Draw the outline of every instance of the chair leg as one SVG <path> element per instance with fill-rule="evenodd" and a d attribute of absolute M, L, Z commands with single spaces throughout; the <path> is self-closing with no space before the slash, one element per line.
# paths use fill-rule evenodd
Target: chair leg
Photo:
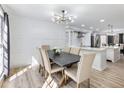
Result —
<path fill-rule="evenodd" d="M 77 84 L 77 88 L 80 88 L 80 84 L 78 82 Z"/>
<path fill-rule="evenodd" d="M 68 81 L 69 78 L 66 74 L 66 80 Z"/>
<path fill-rule="evenodd" d="M 88 79 L 88 88 L 90 88 L 90 79 Z"/>
<path fill-rule="evenodd" d="M 41 71 L 41 65 L 39 65 L 39 74 Z"/>
<path fill-rule="evenodd" d="M 45 68 L 41 66 L 39 69 L 39 74 L 41 71 L 41 75 L 44 76 L 45 76 Z"/>
<path fill-rule="evenodd" d="M 46 79 L 46 71 L 44 71 L 44 76 Z"/>
<path fill-rule="evenodd" d="M 42 76 L 45 76 L 45 69 L 46 68 L 42 67 Z"/>
<path fill-rule="evenodd" d="M 41 71 L 42 67 L 43 66 L 39 65 L 39 74 Z"/>
<path fill-rule="evenodd" d="M 65 79 L 64 80 L 65 85 L 67 82 L 67 75 L 64 75 Z"/>
<path fill-rule="evenodd" d="M 45 68 L 40 65 L 39 66 L 39 73 L 42 72 L 41 75 L 44 76 L 45 74 Z"/>
<path fill-rule="evenodd" d="M 45 79 L 46 79 L 48 74 L 46 70 L 45 73 Z"/>
<path fill-rule="evenodd" d="M 64 70 L 62 70 L 62 77 L 64 74 Z"/>

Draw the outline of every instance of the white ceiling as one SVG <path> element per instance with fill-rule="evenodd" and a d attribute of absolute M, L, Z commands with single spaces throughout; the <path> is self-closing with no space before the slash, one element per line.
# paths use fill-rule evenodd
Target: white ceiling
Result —
<path fill-rule="evenodd" d="M 124 28 L 124 5 L 122 4 L 117 4 L 113 5 L 109 4 L 64 4 L 66 5 L 59 4 L 55 5 L 39 4 L 7 4 L 8 8 L 10 9 L 16 14 L 26 17 L 35 18 L 42 21 L 43 20 L 47 21 L 52 22 L 51 19 L 53 11 L 54 12 L 59 12 L 63 9 L 67 10 L 70 15 L 78 16 L 77 17 L 72 25 L 76 25 L 77 27 L 81 27 L 81 24 L 85 24 L 86 25 L 85 28 L 88 29 L 90 28 L 88 27 L 93 27 L 94 31 L 97 28 L 101 30 L 109 28 L 107 26 L 108 24 L 112 24 L 113 25 L 115 29 L 119 29 Z M 104 23 L 100 23 L 99 20 L 101 19 L 105 19 L 105 21 Z"/>

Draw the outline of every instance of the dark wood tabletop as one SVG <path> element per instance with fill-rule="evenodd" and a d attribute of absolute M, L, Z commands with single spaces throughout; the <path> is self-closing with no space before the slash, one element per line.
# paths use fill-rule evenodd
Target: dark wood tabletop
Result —
<path fill-rule="evenodd" d="M 54 50 L 48 50 L 48 55 L 51 60 L 57 64 L 63 67 L 66 66 L 72 65 L 73 64 L 79 62 L 80 58 L 80 56 L 78 55 L 68 53 L 64 52 L 62 52 L 58 55 L 55 55 L 53 51 Z"/>

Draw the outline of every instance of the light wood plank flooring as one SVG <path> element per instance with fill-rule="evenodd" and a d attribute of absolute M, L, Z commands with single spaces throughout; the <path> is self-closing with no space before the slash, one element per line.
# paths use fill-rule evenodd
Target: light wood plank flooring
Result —
<path fill-rule="evenodd" d="M 91 88 L 124 88 L 124 56 L 121 56 L 121 58 L 118 62 L 114 63 L 110 62 L 107 62 L 108 66 L 108 68 L 106 70 L 102 71 L 97 71 L 93 69 L 92 71 L 91 84 Z M 32 66 L 28 66 L 24 68 L 18 72 L 14 74 L 4 82 L 3 87 L 4 88 L 42 88 L 43 84 L 44 86 L 45 79 L 42 75 L 41 77 L 41 73 L 38 72 L 38 68 L 37 66 L 31 67 Z M 75 81 L 69 80 L 68 84 L 62 87 L 63 88 L 74 88 L 76 87 L 76 83 L 74 82 Z M 59 73 L 57 74 L 55 74 L 55 76 L 58 82 L 61 78 L 61 74 Z M 81 84 L 82 89 L 87 87 L 87 81 L 85 81 L 85 82 Z"/>

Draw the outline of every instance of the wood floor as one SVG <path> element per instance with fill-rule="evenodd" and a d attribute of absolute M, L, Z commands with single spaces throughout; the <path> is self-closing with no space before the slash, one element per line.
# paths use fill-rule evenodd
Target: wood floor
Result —
<path fill-rule="evenodd" d="M 92 71 L 91 82 L 91 86 L 89 87 L 94 88 L 124 88 L 124 56 L 121 56 L 121 58 L 118 62 L 114 63 L 110 62 L 107 62 L 108 66 L 108 68 L 106 70 L 102 71 L 97 71 L 93 69 Z M 46 79 L 42 76 L 41 77 L 41 73 L 38 72 L 38 67 L 36 66 L 28 66 L 24 68 L 23 68 L 18 72 L 14 74 L 4 82 L 3 87 L 4 88 L 42 88 L 44 84 Z M 76 87 L 76 83 L 70 79 L 67 84 L 68 85 L 65 85 L 61 88 L 74 88 Z M 61 78 L 61 74 L 59 73 L 54 75 L 56 78 L 56 83 L 58 83 Z M 83 88 L 87 88 L 87 81 L 83 82 L 85 83 L 82 83 L 80 87 Z"/>

